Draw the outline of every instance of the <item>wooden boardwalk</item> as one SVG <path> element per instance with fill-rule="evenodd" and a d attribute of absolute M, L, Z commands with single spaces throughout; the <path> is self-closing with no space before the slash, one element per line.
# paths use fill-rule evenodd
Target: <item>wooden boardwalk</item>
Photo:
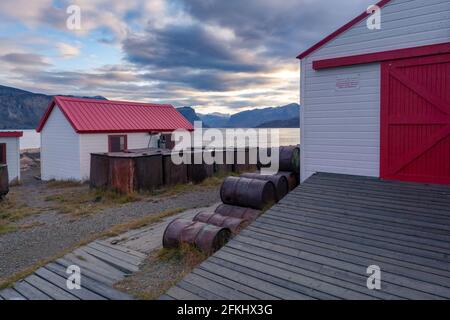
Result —
<path fill-rule="evenodd" d="M 240 234 L 163 295 L 161 299 L 374 299 L 450 299 L 450 187 L 408 183 L 383 181 L 373 178 L 318 173 L 297 188 Z M 381 290 L 368 290 L 367 285 L 367 268 L 372 265 L 381 267 Z"/>

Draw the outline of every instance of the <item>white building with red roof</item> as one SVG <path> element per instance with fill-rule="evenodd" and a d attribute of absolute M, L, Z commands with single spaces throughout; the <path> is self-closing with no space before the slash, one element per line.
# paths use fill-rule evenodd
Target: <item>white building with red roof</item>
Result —
<path fill-rule="evenodd" d="M 0 165 L 8 165 L 8 170 L 9 182 L 20 182 L 20 139 L 23 135 L 23 131 L 0 131 Z"/>
<path fill-rule="evenodd" d="M 41 177 L 43 181 L 54 180 L 75 180 L 82 181 L 89 180 L 90 174 L 90 153 L 109 152 L 117 152 L 129 149 L 136 149 L 157 147 L 160 133 L 174 131 L 178 129 L 193 130 L 192 124 L 171 105 L 165 104 L 154 104 L 66 97 L 56 96 L 49 105 L 36 130 L 41 133 Z"/>

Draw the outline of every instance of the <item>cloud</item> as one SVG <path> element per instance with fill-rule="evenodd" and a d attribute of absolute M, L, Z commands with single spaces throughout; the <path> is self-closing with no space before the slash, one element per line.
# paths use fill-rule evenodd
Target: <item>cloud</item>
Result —
<path fill-rule="evenodd" d="M 50 66 L 50 65 L 43 56 L 37 54 L 25 53 L 10 53 L 0 57 L 1 60 L 15 66 L 20 67 L 25 67 L 23 66 L 30 67 L 41 67 Z"/>
<path fill-rule="evenodd" d="M 63 58 L 72 58 L 78 56 L 80 53 L 80 48 L 79 46 L 75 46 L 65 43 L 61 42 L 56 45 L 59 51 L 59 52 Z"/>

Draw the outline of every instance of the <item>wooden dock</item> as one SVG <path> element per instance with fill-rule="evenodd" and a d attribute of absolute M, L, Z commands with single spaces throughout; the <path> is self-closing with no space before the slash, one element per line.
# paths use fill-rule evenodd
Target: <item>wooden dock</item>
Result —
<path fill-rule="evenodd" d="M 163 295 L 161 299 L 361 299 L 450 299 L 450 187 L 431 185 L 385 181 L 373 178 L 318 173 L 297 188 L 240 234 Z M 367 268 L 372 265 L 380 266 L 381 272 L 381 290 L 370 290 L 367 286 Z"/>

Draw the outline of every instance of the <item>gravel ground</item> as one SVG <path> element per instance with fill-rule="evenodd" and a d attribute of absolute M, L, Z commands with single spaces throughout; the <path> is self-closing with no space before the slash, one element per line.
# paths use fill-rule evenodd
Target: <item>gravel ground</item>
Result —
<path fill-rule="evenodd" d="M 115 225 L 125 223 L 151 214 L 155 214 L 167 210 L 179 208 L 191 208 L 208 206 L 220 201 L 219 186 L 199 189 L 195 188 L 191 191 L 167 198 L 159 198 L 155 201 L 140 201 L 113 208 L 108 209 L 90 216 L 75 219 L 69 215 L 56 212 L 49 212 L 24 219 L 23 223 L 37 225 L 28 229 L 20 229 L 15 232 L 0 235 L 0 278 L 6 277 L 34 264 L 40 260 L 50 258 L 74 246 L 81 241 L 107 230 Z M 39 183 L 30 181 L 30 185 L 24 181 L 23 185 L 16 188 L 28 198 L 35 198 L 31 202 L 40 202 L 37 195 L 40 191 Z"/>

